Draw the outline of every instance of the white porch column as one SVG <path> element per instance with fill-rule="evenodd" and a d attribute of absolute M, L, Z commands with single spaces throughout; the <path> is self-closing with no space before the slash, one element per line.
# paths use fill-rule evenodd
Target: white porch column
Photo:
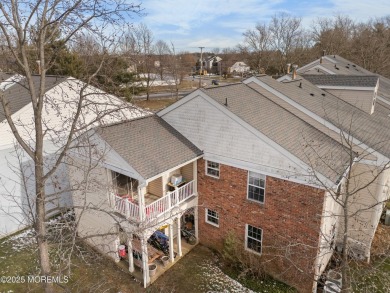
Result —
<path fill-rule="evenodd" d="M 119 262 L 120 261 L 119 250 L 120 241 L 119 236 L 118 236 L 114 242 L 115 256 L 115 262 Z"/>
<path fill-rule="evenodd" d="M 149 274 L 148 257 L 147 246 L 147 242 L 144 237 L 144 235 L 142 235 L 141 240 L 142 259 L 143 276 L 144 286 L 145 289 L 150 281 Z"/>
<path fill-rule="evenodd" d="M 144 195 L 146 191 L 147 183 L 142 183 L 138 188 L 138 196 L 139 214 L 139 219 L 142 223 L 146 218 L 145 207 L 145 200 Z"/>
<path fill-rule="evenodd" d="M 169 250 L 170 260 L 173 264 L 174 261 L 174 257 L 173 242 L 173 221 L 170 225 L 169 223 Z"/>
<path fill-rule="evenodd" d="M 133 238 L 132 234 L 129 238 L 128 243 L 128 249 L 129 265 L 129 270 L 130 272 L 134 272 L 134 260 L 133 255 L 132 242 Z"/>
<path fill-rule="evenodd" d="M 198 192 L 197 187 L 197 161 L 196 159 L 193 163 L 193 172 L 194 188 L 194 193 L 196 196 Z"/>
<path fill-rule="evenodd" d="M 196 241 L 199 242 L 199 238 L 198 231 L 199 231 L 198 226 L 198 216 L 199 218 L 198 212 L 198 208 L 200 207 L 196 206 L 194 208 L 194 219 L 195 233 Z"/>
<path fill-rule="evenodd" d="M 181 237 L 181 218 L 179 215 L 176 220 L 177 220 L 177 240 L 178 254 L 180 258 L 182 255 Z"/>

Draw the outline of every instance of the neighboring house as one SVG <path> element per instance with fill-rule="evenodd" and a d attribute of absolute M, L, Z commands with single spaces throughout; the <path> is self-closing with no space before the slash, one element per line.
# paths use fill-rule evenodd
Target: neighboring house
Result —
<path fill-rule="evenodd" d="M 221 69 L 221 64 L 222 60 L 223 59 L 218 56 L 211 56 L 205 60 L 205 68 L 209 74 L 210 73 L 216 74 L 220 73 Z"/>
<path fill-rule="evenodd" d="M 331 198 L 324 188 L 313 180 L 312 171 L 330 188 L 338 189 L 339 179 L 346 170 L 348 159 L 343 146 L 335 140 L 273 101 L 273 94 L 262 94 L 245 84 L 236 84 L 215 88 L 195 91 L 157 114 L 164 119 L 198 147 L 204 151 L 204 158 L 198 161 L 198 185 L 199 201 L 202 205 L 199 209 L 199 241 L 221 251 L 225 240 L 232 232 L 244 248 L 255 255 L 261 255 L 266 264 L 264 268 L 266 272 L 304 292 L 311 292 L 316 285 L 315 280 L 325 268 L 327 261 L 323 257 L 330 257 L 330 244 L 324 246 L 321 237 L 332 238 L 335 232 L 332 228 L 332 224 L 325 220 L 332 206 Z M 332 168 L 317 158 L 317 154 L 324 154 L 336 160 Z M 313 143 L 313 148 L 306 146 Z"/>
<path fill-rule="evenodd" d="M 85 94 L 84 102 L 79 121 L 76 126 L 76 130 L 88 129 L 97 117 L 101 117 L 101 123 L 118 121 L 118 119 L 126 119 L 143 115 L 144 111 L 129 108 L 128 104 L 91 86 L 87 86 L 80 81 L 69 77 L 46 76 L 45 102 L 43 108 L 43 121 L 45 133 L 44 140 L 45 168 L 50 168 L 57 156 L 57 152 L 63 145 L 70 128 L 70 124 L 75 114 L 76 105 L 81 93 Z M 34 203 L 35 193 L 33 161 L 24 152 L 17 142 L 9 126 L 4 113 L 4 109 L 0 105 L 0 238 L 13 233 L 24 228 L 32 223 L 35 211 Z M 34 134 L 33 109 L 27 83 L 23 76 L 17 75 L 7 75 L 0 73 L 1 82 L 0 89 L 7 100 L 11 116 L 15 123 L 22 138 L 33 145 L 35 139 Z M 47 203 L 46 207 L 48 216 L 57 213 L 59 208 L 71 207 L 72 203 L 67 174 L 67 164 L 61 164 L 57 170 L 46 183 Z M 40 82 L 40 76 L 33 76 L 34 87 L 39 88 Z"/>
<path fill-rule="evenodd" d="M 201 68 L 201 62 L 202 64 L 202 69 L 206 71 L 208 73 L 216 74 L 220 74 L 221 72 L 222 67 L 221 66 L 222 58 L 221 58 L 218 56 L 212 55 L 214 56 L 206 57 L 208 58 L 199 59 L 197 63 L 196 70 L 200 70 Z"/>
<path fill-rule="evenodd" d="M 73 198 L 75 205 L 76 218 L 80 221 L 78 228 L 78 235 L 94 247 L 119 262 L 118 250 L 120 245 L 126 246 L 129 271 L 133 273 L 135 265 L 142 269 L 145 288 L 155 277 L 150 276 L 148 266 L 164 254 L 148 244 L 148 240 L 155 231 L 163 229 L 169 237 L 169 258 L 172 263 L 183 255 L 180 226 L 185 223 L 183 217 L 192 207 L 196 236 L 198 232 L 197 223 L 197 160 L 203 153 L 161 118 L 155 115 L 145 117 L 98 128 L 87 135 L 91 145 L 96 146 L 93 158 L 97 163 L 92 169 L 88 164 L 88 157 L 76 152 L 70 168 L 71 185 L 74 187 Z M 80 182 L 89 181 L 88 187 L 84 189 L 78 188 Z M 175 185 L 171 178 L 179 178 L 183 180 L 178 179 Z M 164 270 L 159 268 L 158 273 Z M 178 256 L 175 260 L 175 252 Z"/>
<path fill-rule="evenodd" d="M 303 75 L 320 74 L 329 75 L 352 75 L 361 76 L 374 75 L 379 77 L 378 99 L 387 104 L 390 105 L 390 79 L 385 77 L 371 72 L 352 62 L 337 55 L 328 55 L 320 58 L 302 67 L 297 69 L 297 73 Z"/>
<path fill-rule="evenodd" d="M 228 68 L 228 72 L 234 74 L 238 73 L 240 74 L 245 73 L 249 71 L 250 71 L 250 67 L 245 63 L 240 61 L 241 62 L 235 62 L 232 66 Z"/>

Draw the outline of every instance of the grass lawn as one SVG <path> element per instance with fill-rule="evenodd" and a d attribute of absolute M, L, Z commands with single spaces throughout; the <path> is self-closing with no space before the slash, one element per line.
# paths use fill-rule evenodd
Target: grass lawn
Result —
<path fill-rule="evenodd" d="M 371 260 L 371 264 L 363 266 L 359 265 L 352 266 L 353 274 L 352 278 L 353 282 L 354 292 L 359 293 L 390 293 L 390 256 L 383 256 L 381 257 L 376 257 Z"/>
<path fill-rule="evenodd" d="M 154 283 L 146 289 L 125 270 L 119 267 L 112 261 L 100 255 L 84 244 L 79 244 L 72 258 L 70 270 L 62 270 L 62 280 L 65 276 L 69 278 L 69 282 L 54 286 L 57 292 L 107 292 L 117 293 L 148 292 L 152 293 L 157 292 L 195 292 L 295 292 L 284 284 L 273 282 L 265 282 L 255 279 L 249 280 L 245 283 L 250 289 L 242 285 L 233 278 L 228 277 L 216 264 L 218 260 L 217 256 L 210 250 L 202 245 L 198 245 L 188 254 L 163 275 Z M 27 283 L 27 276 L 37 276 L 39 272 L 39 267 L 35 245 L 31 240 L 31 235 L 24 233 L 22 237 L 14 236 L 0 241 L 0 275 L 25 277 L 25 283 L 16 282 L 7 284 L 0 283 L 0 292 L 43 292 L 40 283 Z M 58 258 L 53 255 L 54 267 L 60 269 L 61 265 Z M 52 244 L 53 251 L 59 246 Z"/>

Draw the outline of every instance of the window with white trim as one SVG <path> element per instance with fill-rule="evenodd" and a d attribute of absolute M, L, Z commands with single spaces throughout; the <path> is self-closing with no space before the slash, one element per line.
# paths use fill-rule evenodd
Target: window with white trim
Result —
<path fill-rule="evenodd" d="M 220 172 L 220 167 L 219 163 L 214 162 L 210 161 L 206 161 L 206 173 L 207 175 L 212 177 L 219 178 Z"/>
<path fill-rule="evenodd" d="M 264 203 L 265 195 L 265 186 L 266 176 L 264 175 L 249 171 L 248 174 L 248 188 L 247 197 L 248 199 L 262 203 Z"/>
<path fill-rule="evenodd" d="M 262 229 L 257 227 L 252 226 L 248 224 L 246 224 L 246 249 L 250 250 L 257 253 L 261 254 L 262 250 Z"/>
<path fill-rule="evenodd" d="M 215 210 L 211 210 L 207 208 L 206 209 L 206 214 L 205 212 L 206 218 L 206 222 L 212 225 L 219 227 L 219 216 L 218 212 L 214 211 Z"/>

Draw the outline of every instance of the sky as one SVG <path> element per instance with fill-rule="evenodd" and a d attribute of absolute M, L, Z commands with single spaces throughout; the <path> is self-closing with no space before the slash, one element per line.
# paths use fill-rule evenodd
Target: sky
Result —
<path fill-rule="evenodd" d="M 259 23 L 268 23 L 272 16 L 281 12 L 285 12 L 293 16 L 302 18 L 303 26 L 309 28 L 318 17 L 331 17 L 338 14 L 347 15 L 355 21 L 365 21 L 371 18 L 381 17 L 390 15 L 390 5 L 389 0 L 300 0 L 269 0 L 265 1 L 255 0 L 173 0 L 143 0 L 142 5 L 144 16 L 131 19 L 135 25 L 142 21 L 152 31 L 155 40 L 162 40 L 174 44 L 176 51 L 188 51 L 192 52 L 199 51 L 200 46 L 205 47 L 205 51 L 210 51 L 214 48 L 221 48 L 234 47 L 243 41 L 242 33 L 253 28 Z"/>

